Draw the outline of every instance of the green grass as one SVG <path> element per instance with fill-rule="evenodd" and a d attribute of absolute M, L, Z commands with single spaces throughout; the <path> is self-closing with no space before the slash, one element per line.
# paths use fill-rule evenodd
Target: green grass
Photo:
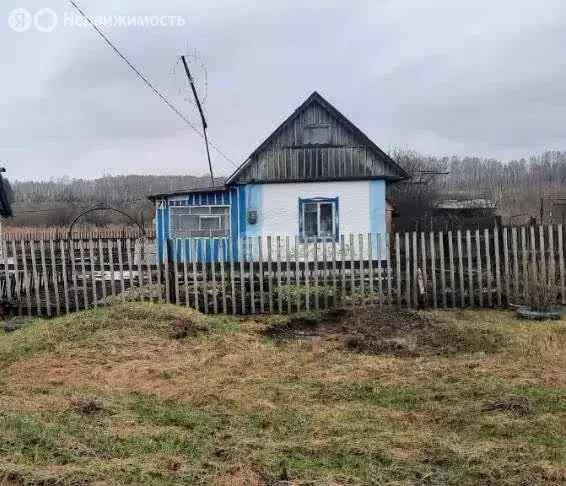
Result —
<path fill-rule="evenodd" d="M 147 484 L 151 485 L 204 484 L 228 485 L 267 484 L 295 480 L 302 484 L 467 485 L 566 484 L 566 372 L 566 336 L 564 323 L 526 324 L 503 312 L 428 313 L 442 330 L 439 339 L 444 344 L 452 329 L 459 342 L 453 353 L 412 357 L 390 357 L 349 352 L 332 340 L 314 338 L 310 342 L 271 340 L 258 332 L 264 325 L 230 317 L 214 318 L 173 306 L 125 303 L 39 323 L 23 331 L 0 337 L 0 484 Z M 493 330 L 497 346 L 486 352 L 462 339 L 466 331 Z M 188 331 L 180 338 L 178 328 Z"/>

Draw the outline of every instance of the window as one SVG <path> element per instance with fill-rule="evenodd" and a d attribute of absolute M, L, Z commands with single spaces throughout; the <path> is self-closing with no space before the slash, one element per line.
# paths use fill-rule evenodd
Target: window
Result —
<path fill-rule="evenodd" d="M 331 140 L 330 133 L 330 126 L 328 125 L 312 124 L 314 125 L 308 125 L 304 127 L 303 145 L 319 145 L 330 144 Z"/>
<path fill-rule="evenodd" d="M 170 237 L 174 239 L 179 238 L 201 238 L 230 237 L 230 206 L 197 206 L 193 207 L 170 207 Z"/>
<path fill-rule="evenodd" d="M 314 198 L 310 199 L 299 199 L 299 230 L 301 241 L 331 241 L 334 239 L 338 241 L 339 228 L 338 227 L 338 198 Z"/>

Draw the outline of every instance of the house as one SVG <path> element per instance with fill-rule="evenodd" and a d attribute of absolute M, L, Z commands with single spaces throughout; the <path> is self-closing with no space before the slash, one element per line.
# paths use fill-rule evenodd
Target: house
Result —
<path fill-rule="evenodd" d="M 220 187 L 190 190 L 149 196 L 155 202 L 159 257 L 163 261 L 165 243 L 170 252 L 176 252 L 178 260 L 206 261 L 223 259 L 258 258 L 274 248 L 276 237 L 291 246 L 283 251 L 294 253 L 296 240 L 301 248 L 318 245 L 341 244 L 340 235 L 359 234 L 386 234 L 387 224 L 386 185 L 408 177 L 407 173 L 350 121 L 318 93 L 314 93 L 272 133 Z M 353 252 L 351 245 L 346 241 L 344 252 Z M 373 255 L 377 255 L 377 241 L 374 240 Z M 385 243 L 380 249 L 385 258 Z M 338 258 L 347 257 L 340 252 Z"/>
<path fill-rule="evenodd" d="M 452 199 L 439 200 L 434 203 L 431 213 L 430 231 L 437 231 L 455 229 L 469 229 L 490 228 L 501 225 L 501 218 L 497 214 L 497 205 L 492 200 L 485 198 L 476 198 L 474 199 L 464 198 Z"/>

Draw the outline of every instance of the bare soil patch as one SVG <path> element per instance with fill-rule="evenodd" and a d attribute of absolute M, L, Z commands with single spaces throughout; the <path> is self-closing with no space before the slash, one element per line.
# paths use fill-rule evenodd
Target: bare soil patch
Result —
<path fill-rule="evenodd" d="M 310 315 L 291 316 L 286 321 L 269 324 L 260 332 L 270 338 L 279 339 L 294 340 L 317 337 L 341 342 L 346 349 L 372 355 L 386 355 L 402 357 L 415 357 L 427 355 L 449 355 L 481 352 L 492 353 L 497 351 L 506 343 L 502 335 L 489 329 L 450 324 L 423 317 L 420 313 L 404 310 L 387 310 L 374 307 L 363 308 L 341 309 L 332 310 Z"/>

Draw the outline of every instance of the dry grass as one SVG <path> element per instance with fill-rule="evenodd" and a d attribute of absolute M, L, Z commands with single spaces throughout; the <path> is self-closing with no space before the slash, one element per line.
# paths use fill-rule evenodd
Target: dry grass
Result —
<path fill-rule="evenodd" d="M 489 485 L 566 484 L 566 356 L 566 326 L 561 322 L 531 324 L 516 320 L 510 313 L 493 311 L 428 313 L 420 315 L 431 324 L 426 342 L 452 350 L 448 353 L 372 354 L 347 350 L 342 341 L 321 334 L 294 339 L 272 338 L 261 333 L 274 322 L 205 317 L 187 309 L 146 304 L 121 304 L 55 320 L 0 338 L 0 484 L 153 484 L 157 485 L 188 484 L 242 485 L 285 484 Z M 275 319 L 285 326 L 285 318 Z"/>

